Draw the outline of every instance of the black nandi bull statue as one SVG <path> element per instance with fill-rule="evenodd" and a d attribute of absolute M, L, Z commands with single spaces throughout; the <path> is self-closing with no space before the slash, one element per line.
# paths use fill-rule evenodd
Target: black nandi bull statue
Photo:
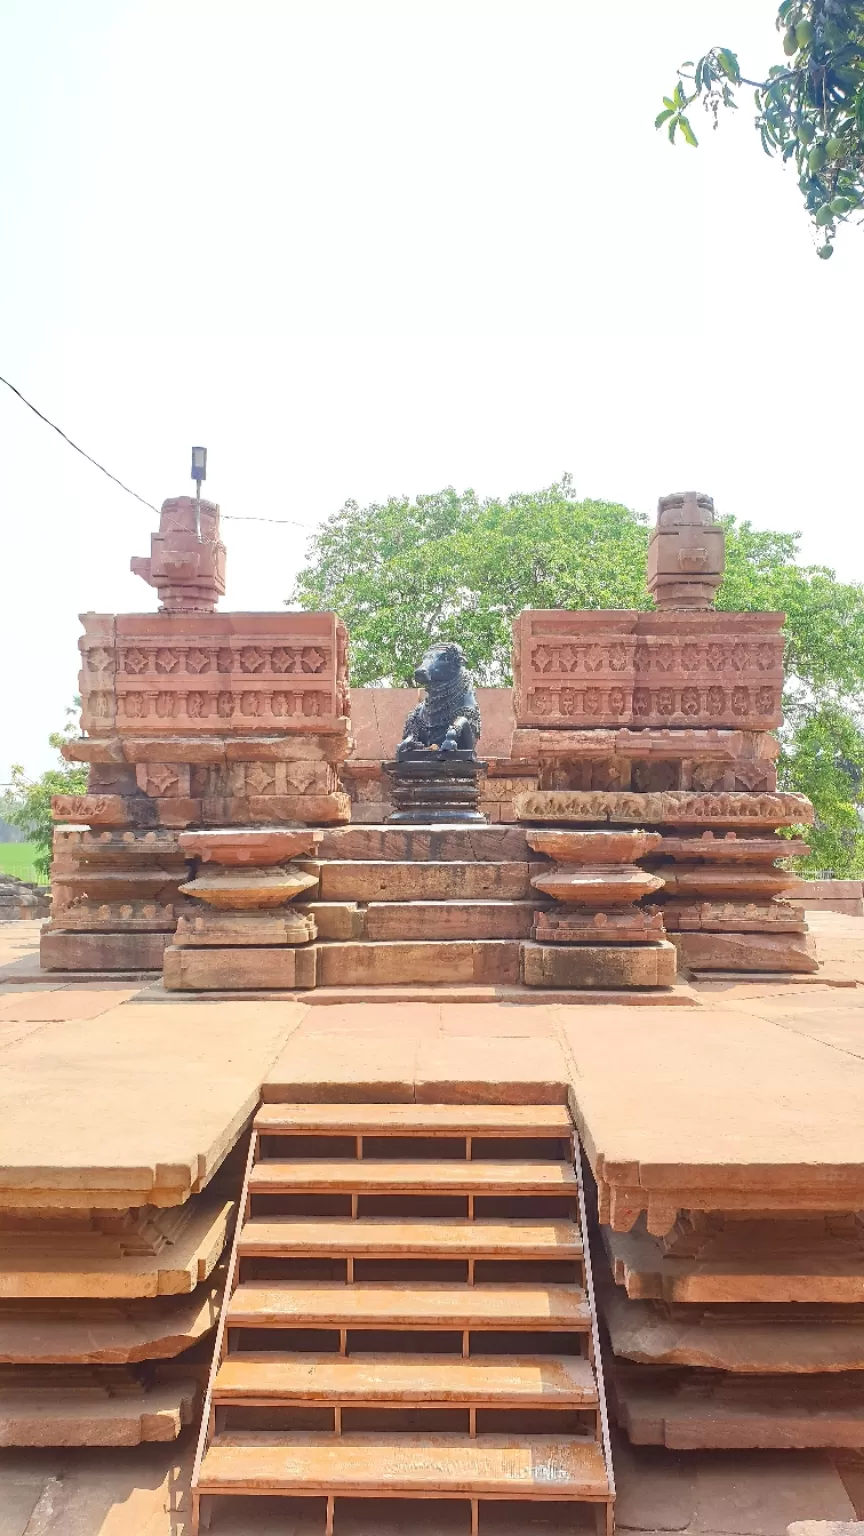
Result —
<path fill-rule="evenodd" d="M 403 739 L 396 750 L 396 760 L 400 762 L 419 748 L 437 748 L 443 756 L 457 751 L 473 753 L 480 734 L 481 722 L 470 673 L 465 667 L 463 650 L 457 643 L 444 643 L 431 646 L 414 674 L 416 684 L 426 687 L 426 699 L 412 710 L 405 723 Z"/>
<path fill-rule="evenodd" d="M 394 762 L 384 765 L 393 783 L 393 812 L 387 821 L 398 823 L 483 823 L 487 818 L 478 810 L 478 776 L 487 766 L 477 760 L 475 746 L 480 734 L 481 721 L 470 674 L 465 667 L 463 650 L 457 643 L 432 645 L 414 674 L 416 682 L 426 688 L 426 699 L 409 714 Z"/>

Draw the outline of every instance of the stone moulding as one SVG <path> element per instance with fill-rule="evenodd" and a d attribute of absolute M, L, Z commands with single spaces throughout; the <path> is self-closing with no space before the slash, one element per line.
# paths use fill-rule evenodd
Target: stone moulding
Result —
<path fill-rule="evenodd" d="M 527 610 L 514 621 L 514 705 L 517 727 L 703 727 L 770 730 L 782 723 L 783 646 L 781 613 L 579 611 Z"/>
<path fill-rule="evenodd" d="M 156 614 L 82 615 L 80 691 L 82 699 L 82 727 L 89 735 L 166 733 L 303 732 L 346 734 L 350 706 L 347 669 L 347 631 L 334 613 L 162 613 Z"/>
<path fill-rule="evenodd" d="M 804 795 L 786 793 L 763 794 L 733 793 L 704 794 L 686 791 L 639 792 L 571 791 L 537 790 L 517 796 L 516 811 L 521 822 L 585 824 L 620 823 L 703 826 L 706 822 L 716 826 L 736 828 L 745 825 L 768 828 L 813 823 L 814 807 Z"/>

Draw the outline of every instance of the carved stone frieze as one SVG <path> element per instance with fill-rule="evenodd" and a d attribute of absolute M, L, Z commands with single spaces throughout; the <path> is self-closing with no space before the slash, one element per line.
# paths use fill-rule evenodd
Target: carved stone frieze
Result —
<path fill-rule="evenodd" d="M 782 615 L 769 613 L 566 611 L 528 611 L 514 621 L 514 702 L 517 727 L 584 729 L 615 726 L 769 730 L 780 724 L 783 675 Z"/>

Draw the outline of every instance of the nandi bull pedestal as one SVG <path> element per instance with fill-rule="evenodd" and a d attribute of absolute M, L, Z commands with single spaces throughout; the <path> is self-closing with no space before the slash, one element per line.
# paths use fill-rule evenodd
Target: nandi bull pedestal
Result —
<path fill-rule="evenodd" d="M 383 765 L 393 784 L 392 797 L 395 809 L 387 822 L 398 824 L 463 823 L 485 824 L 486 818 L 478 809 L 479 794 L 478 777 L 488 766 L 477 759 L 475 748 L 482 725 L 470 674 L 464 665 L 464 654 L 458 645 L 450 643 L 432 646 L 415 672 L 415 681 L 426 688 L 426 699 L 409 714 L 394 761 Z"/>

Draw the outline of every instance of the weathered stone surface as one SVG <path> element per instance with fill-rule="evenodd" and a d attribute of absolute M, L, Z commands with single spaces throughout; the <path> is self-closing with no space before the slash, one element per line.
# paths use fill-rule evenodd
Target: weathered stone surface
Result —
<path fill-rule="evenodd" d="M 672 1449 L 801 1449 L 819 1447 L 864 1448 L 864 1395 L 858 1375 L 798 1378 L 787 1375 L 778 1378 L 696 1373 L 684 1370 L 654 1371 L 646 1367 L 626 1366 L 618 1362 L 611 1371 L 612 1396 L 618 1422 L 635 1445 L 664 1445 Z"/>
<path fill-rule="evenodd" d="M 175 1357 L 204 1337 L 217 1322 L 225 1275 L 219 1269 L 187 1295 L 127 1301 L 88 1299 L 73 1301 L 57 1298 L 43 1304 L 33 1300 L 0 1302 L 0 1361 L 4 1364 L 122 1364 Z"/>
<path fill-rule="evenodd" d="M 520 819 L 527 822 L 602 823 L 607 821 L 696 826 L 708 823 L 723 827 L 750 826 L 772 828 L 783 825 L 811 824 L 814 814 L 811 803 L 803 795 L 739 793 L 700 794 L 682 791 L 667 791 L 660 793 L 591 792 L 538 790 L 518 796 L 516 807 Z"/>
<path fill-rule="evenodd" d="M 782 933 L 740 932 L 709 933 L 704 931 L 675 933 L 673 939 L 682 963 L 692 970 L 721 971 L 813 973 L 819 970 L 813 940 L 806 934 L 786 932 Z"/>
<path fill-rule="evenodd" d="M 277 866 L 259 869 L 247 868 L 226 874 L 205 872 L 180 887 L 182 893 L 200 900 L 220 910 L 243 911 L 281 906 L 295 896 L 314 887 L 318 882 L 316 877 L 289 866 L 281 867 Z"/>
<path fill-rule="evenodd" d="M 609 905 L 628 904 L 661 889 L 664 883 L 663 879 L 634 865 L 579 866 L 567 865 L 541 875 L 535 875 L 531 881 L 533 887 L 560 902 L 598 909 Z"/>
<path fill-rule="evenodd" d="M 302 944 L 315 939 L 317 930 L 314 919 L 290 908 L 282 911 L 236 913 L 229 911 L 200 912 L 180 917 L 173 943 L 178 948 L 195 947 L 270 946 L 284 944 Z"/>
<path fill-rule="evenodd" d="M 497 863 L 526 862 L 532 857 L 524 829 L 516 826 L 464 826 L 395 828 L 389 826 L 354 825 L 325 830 L 319 850 L 320 859 L 331 861 L 442 862 L 449 863 Z"/>
<path fill-rule="evenodd" d="M 193 1377 L 175 1377 L 150 1383 L 143 1374 L 114 1367 L 0 1367 L 0 1447 L 87 1446 L 135 1446 L 147 1441 L 175 1441 L 184 1426 L 192 1422 L 199 1386 Z"/>
<path fill-rule="evenodd" d="M 211 613 L 225 590 L 226 550 L 220 539 L 220 509 L 216 503 L 183 496 L 165 500 L 161 506 L 159 532 L 151 535 L 151 553 L 149 557 L 132 557 L 130 569 L 158 591 L 161 612 Z"/>
<path fill-rule="evenodd" d="M 320 869 L 320 897 L 326 901 L 395 901 L 463 899 L 530 899 L 533 895 L 530 882 L 531 867 L 526 863 L 464 863 L 452 862 L 406 863 L 377 860 L 373 862 L 353 861 L 322 862 Z"/>
<path fill-rule="evenodd" d="M 792 902 L 775 899 L 761 903 L 726 901 L 672 900 L 663 902 L 662 917 L 667 931 L 674 932 L 700 931 L 723 933 L 805 933 L 807 924 Z"/>
<path fill-rule="evenodd" d="M 864 916 L 864 893 L 861 880 L 801 880 L 796 890 L 790 891 L 788 899 L 805 911 L 833 911 L 849 916 Z"/>
<path fill-rule="evenodd" d="M 768 731 L 780 725 L 783 672 L 782 614 L 772 613 L 677 613 L 610 611 L 526 611 L 514 621 L 514 703 L 517 727 L 596 727 L 640 725 L 647 727 L 727 727 Z"/>
<path fill-rule="evenodd" d="M 607 1327 L 614 1355 L 642 1365 L 687 1366 L 746 1374 L 807 1374 L 864 1370 L 864 1305 L 832 1306 L 745 1304 L 728 1303 L 715 1305 L 679 1304 L 631 1299 L 619 1285 L 607 1284 L 599 1290 L 599 1310 Z"/>
<path fill-rule="evenodd" d="M 189 798 L 191 791 L 191 770 L 188 764 L 179 762 L 147 761 L 136 765 L 134 770 L 136 787 L 152 798 Z M 92 771 L 89 789 L 94 788 Z"/>
<path fill-rule="evenodd" d="M 130 819 L 125 801 L 121 796 L 109 794 L 97 795 L 84 794 L 80 795 L 52 795 L 52 815 L 55 821 L 81 823 L 93 826 L 112 826 L 119 827 L 128 825 Z"/>
<path fill-rule="evenodd" d="M 46 970 L 69 971 L 127 971 L 136 972 L 157 971 L 161 969 L 163 952 L 170 939 L 170 933 L 139 931 L 107 932 L 49 931 L 43 932 L 40 943 L 40 963 Z"/>
<path fill-rule="evenodd" d="M 658 501 L 657 520 L 649 541 L 647 568 L 647 587 L 660 611 L 695 611 L 711 609 L 721 582 L 725 565 L 725 529 L 714 520 L 714 504 L 712 498 L 696 491 L 663 496 Z"/>
<path fill-rule="evenodd" d="M 531 829 L 526 834 L 526 840 L 530 848 L 559 862 L 567 864 L 614 865 L 631 863 L 654 851 L 661 851 L 662 839 L 660 833 L 647 833 L 643 831 L 615 830 L 565 831 L 554 829 Z"/>
<path fill-rule="evenodd" d="M 184 867 L 176 864 L 164 866 L 155 861 L 146 864 L 139 862 L 127 868 L 85 865 L 77 870 L 55 871 L 52 882 L 55 907 L 64 907 L 74 900 L 88 898 L 93 901 L 121 902 L 125 900 L 151 900 L 165 903 L 175 900 L 185 874 Z"/>
<path fill-rule="evenodd" d="M 102 932 L 108 933 L 157 932 L 173 933 L 181 913 L 192 911 L 192 903 L 180 898 L 167 902 L 138 899 L 106 902 L 85 897 L 75 897 L 67 901 L 57 899 L 63 893 L 55 888 L 55 921 L 43 930 L 46 934 L 57 931 Z"/>
<path fill-rule="evenodd" d="M 515 940 L 448 940 L 421 942 L 333 943 L 319 945 L 319 986 L 390 985 L 398 983 L 470 983 L 513 984 L 519 981 L 519 942 Z"/>
<path fill-rule="evenodd" d="M 690 864 L 703 860 L 713 864 L 772 864 L 775 860 L 804 856 L 811 850 L 803 840 L 773 835 L 766 836 L 752 835 L 739 836 L 733 831 L 720 836 L 709 829 L 700 835 L 680 836 L 666 833 L 656 847 L 656 855 Z"/>
<path fill-rule="evenodd" d="M 268 828 L 235 828 L 213 829 L 183 833 L 178 840 L 181 850 L 190 857 L 199 857 L 204 863 L 212 861 L 225 866 L 244 865 L 263 866 L 277 864 L 303 854 L 314 855 L 323 835 L 310 830 L 294 830 L 281 827 Z"/>
<path fill-rule="evenodd" d="M 581 988 L 660 987 L 671 986 L 676 980 L 676 958 L 673 946 L 668 942 L 634 945 L 575 944 L 571 946 L 553 946 L 527 941 L 521 945 L 522 980 L 526 986 Z"/>
<path fill-rule="evenodd" d="M 665 889 L 670 895 L 679 896 L 701 895 L 707 900 L 729 898 L 745 902 L 767 901 L 788 891 L 797 881 L 797 876 L 769 865 L 739 866 L 727 866 L 703 864 L 670 864 L 657 866 L 655 872 L 661 875 Z"/>
<path fill-rule="evenodd" d="M 333 613 L 167 613 L 83 616 L 81 691 L 83 703 L 82 726 L 90 735 L 199 736 L 208 730 L 220 736 L 286 733 L 348 735 L 347 639 L 344 627 Z"/>
<path fill-rule="evenodd" d="M 365 930 L 365 911 L 353 902 L 296 902 L 292 909 L 314 920 L 319 938 L 327 940 L 351 940 L 361 938 Z"/>
<path fill-rule="evenodd" d="M 864 1522 L 852 1521 L 797 1521 L 787 1527 L 787 1536 L 864 1536 Z"/>
<path fill-rule="evenodd" d="M 147 830 L 127 829 L 119 831 L 79 826 L 59 826 L 54 829 L 52 871 L 61 866 L 61 860 L 71 860 L 69 867 L 77 869 L 83 865 L 120 866 L 124 867 L 140 861 L 150 864 L 155 861 L 164 866 L 169 863 L 184 871 L 186 864 L 185 858 L 179 846 L 179 834 L 172 830 L 157 828 Z"/>
<path fill-rule="evenodd" d="M 279 947 L 235 948 L 186 948 L 172 947 L 165 950 L 163 965 L 163 979 L 166 989 L 182 991 L 213 991 L 310 988 L 316 986 L 316 947 L 311 945 L 305 948 Z"/>
<path fill-rule="evenodd" d="M 613 908 L 608 911 L 581 911 L 576 907 L 554 909 L 537 911 L 532 936 L 540 943 L 617 944 L 653 943 L 665 938 L 663 914 L 656 908 Z"/>
<path fill-rule="evenodd" d="M 134 1298 L 190 1294 L 212 1272 L 222 1253 L 234 1214 L 234 1203 L 218 1194 L 204 1193 L 179 1206 L 162 1209 L 147 1206 L 125 1211 L 58 1210 L 5 1212 L 0 1225 L 3 1258 L 0 1273 L 0 1298 Z"/>
<path fill-rule="evenodd" d="M 721 1226 L 715 1218 L 678 1241 L 675 1252 L 668 1251 L 668 1244 L 650 1235 L 641 1219 L 631 1233 L 615 1232 L 604 1226 L 602 1233 L 614 1279 L 631 1298 L 708 1304 L 735 1302 L 830 1304 L 860 1303 L 864 1292 L 864 1235 L 855 1218 L 804 1216 L 793 1219 L 730 1220 Z"/>
<path fill-rule="evenodd" d="M 539 910 L 535 902 L 461 900 L 368 903 L 366 914 L 365 937 L 370 940 L 448 940 L 526 938 L 531 935 L 533 921 Z"/>

